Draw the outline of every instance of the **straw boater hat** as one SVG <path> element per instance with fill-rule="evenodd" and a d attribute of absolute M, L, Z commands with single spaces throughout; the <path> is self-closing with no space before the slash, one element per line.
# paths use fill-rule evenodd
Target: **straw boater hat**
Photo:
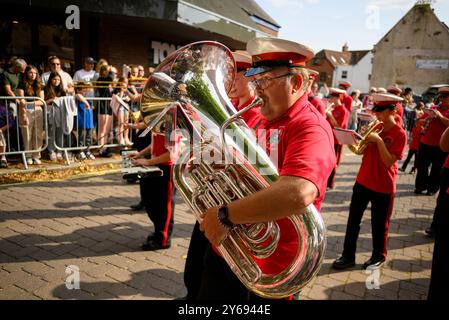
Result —
<path fill-rule="evenodd" d="M 331 87 L 330 89 L 329 87 L 329 94 L 331 95 L 335 95 L 346 94 L 346 91 L 342 89 L 336 88 Z"/>
<path fill-rule="evenodd" d="M 373 94 L 373 101 L 374 105 L 372 109 L 372 111 L 376 112 L 380 112 L 386 109 L 394 109 L 396 105 L 397 102 L 400 102 L 404 100 L 404 99 L 395 95 L 386 93 L 375 93 L 377 94 Z"/>
<path fill-rule="evenodd" d="M 387 90 L 385 88 L 381 87 L 380 86 L 377 90 L 377 93 L 387 93 Z"/>
<path fill-rule="evenodd" d="M 313 50 L 309 47 L 292 41 L 275 38 L 254 38 L 247 43 L 247 51 L 252 57 L 252 63 L 251 67 L 246 74 L 247 77 L 268 72 L 277 67 L 284 66 L 291 68 L 292 67 L 305 67 L 307 62 L 313 58 L 315 54 Z"/>
<path fill-rule="evenodd" d="M 399 87 L 393 85 L 389 87 L 388 86 L 387 92 L 395 95 L 399 95 L 403 92 L 402 91 Z"/>
<path fill-rule="evenodd" d="M 252 61 L 251 56 L 245 51 L 236 51 L 232 53 L 236 64 L 237 69 L 240 71 L 240 69 L 246 69 L 250 68 Z"/>
<path fill-rule="evenodd" d="M 352 88 L 352 84 L 350 82 L 346 81 L 342 81 L 344 80 L 340 81 L 339 82 L 339 86 L 344 87 L 346 90 L 350 88 L 351 86 Z"/>

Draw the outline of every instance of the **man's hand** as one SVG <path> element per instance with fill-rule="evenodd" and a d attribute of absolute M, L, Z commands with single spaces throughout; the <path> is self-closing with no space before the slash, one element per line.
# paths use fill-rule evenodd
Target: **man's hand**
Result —
<path fill-rule="evenodd" d="M 219 246 L 229 233 L 229 230 L 220 223 L 218 219 L 218 207 L 214 207 L 216 208 L 211 208 L 206 211 L 203 216 L 203 220 L 200 226 L 200 230 L 204 232 L 209 241 L 215 246 Z"/>
<path fill-rule="evenodd" d="M 138 166 L 145 166 L 150 165 L 148 159 L 132 159 L 132 161 L 133 165 Z"/>
<path fill-rule="evenodd" d="M 370 143 L 378 143 L 382 141 L 383 141 L 381 137 L 380 137 L 378 133 L 373 132 L 373 133 L 370 134 L 366 139 L 367 142 Z"/>
<path fill-rule="evenodd" d="M 134 153 L 132 154 L 128 154 L 128 158 L 137 160 L 138 159 L 142 156 L 138 153 Z"/>

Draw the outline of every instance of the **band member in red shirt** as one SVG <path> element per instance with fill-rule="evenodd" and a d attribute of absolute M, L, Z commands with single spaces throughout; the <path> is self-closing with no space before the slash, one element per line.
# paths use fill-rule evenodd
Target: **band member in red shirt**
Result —
<path fill-rule="evenodd" d="M 250 68 L 252 60 L 250 55 L 243 51 L 232 52 L 237 66 L 235 81 L 232 88 L 229 94 L 229 97 L 237 111 L 239 111 L 250 105 L 256 97 L 255 90 L 250 84 L 248 79 L 244 75 L 246 71 Z M 256 107 L 249 110 L 241 116 L 242 118 L 247 124 L 250 128 L 255 127 L 260 121 L 260 116 L 259 107 Z"/>
<path fill-rule="evenodd" d="M 316 107 L 319 112 L 325 117 L 326 107 L 322 99 L 315 95 L 312 89 L 314 83 L 319 75 L 319 72 L 315 71 L 316 70 L 309 69 L 310 80 L 309 87 L 309 102 Z"/>
<path fill-rule="evenodd" d="M 398 102 L 396 105 L 397 108 L 396 123 L 401 124 L 399 125 L 403 126 L 403 120 L 404 110 L 403 106 L 401 102 Z M 391 85 L 393 86 L 388 87 L 387 92 L 388 93 L 395 95 L 399 97 L 401 96 L 402 92 L 402 90 L 396 86 L 395 85 Z"/>
<path fill-rule="evenodd" d="M 427 109 L 419 121 L 423 123 L 422 137 L 421 137 L 417 161 L 418 165 L 417 170 L 417 174 L 415 182 L 415 194 L 421 194 L 427 189 L 427 195 L 433 196 L 439 189 L 439 179 L 440 171 L 445 160 L 446 154 L 439 148 L 439 142 L 442 134 L 449 125 L 449 87 L 443 87 L 439 89 L 439 95 L 440 105 L 432 109 Z M 430 175 L 429 168 L 431 166 Z"/>
<path fill-rule="evenodd" d="M 447 289 L 449 285 L 449 254 L 448 256 L 449 248 L 449 164 L 449 155 L 448 155 L 442 170 L 440 188 L 434 215 L 434 225 L 435 241 L 433 255 L 432 268 L 429 291 L 428 298 L 430 300 L 447 300 Z M 440 146 L 443 152 L 449 153 L 449 127 L 443 134 L 440 141 Z"/>
<path fill-rule="evenodd" d="M 306 46 L 290 41 L 274 38 L 256 38 L 248 42 L 247 50 L 252 56 L 253 65 L 246 74 L 256 86 L 257 94 L 263 101 L 260 109 L 263 119 L 257 133 L 269 135 L 270 140 L 278 143 L 271 143 L 267 151 L 277 152 L 278 160 L 277 165 L 280 176 L 279 180 L 270 186 L 248 197 L 232 202 L 225 207 L 208 209 L 205 213 L 201 228 L 213 246 L 217 246 L 225 239 L 232 225 L 273 221 L 278 221 L 281 236 L 275 252 L 259 266 L 264 273 L 272 274 L 284 269 L 296 252 L 298 241 L 291 228 L 286 227 L 285 223 L 288 216 L 302 211 L 312 203 L 319 209 L 326 193 L 327 178 L 335 165 L 334 142 L 330 125 L 308 101 L 308 90 L 309 74 L 304 64 L 314 56 L 313 50 Z M 217 255 L 211 246 L 205 256 L 203 278 L 198 299 L 234 299 L 241 300 L 256 299 L 255 295 L 249 292 L 233 273 L 225 261 Z"/>
<path fill-rule="evenodd" d="M 373 248 L 371 258 L 363 264 L 363 269 L 380 267 L 385 261 L 387 254 L 387 243 L 389 222 L 392 211 L 394 198 L 396 190 L 396 181 L 398 162 L 403 157 L 407 142 L 407 135 L 403 128 L 395 122 L 395 104 L 403 98 L 388 94 L 374 94 L 374 111 L 378 120 L 384 123 L 384 130 L 379 134 L 373 132 L 365 139 L 368 144 L 363 156 L 362 163 L 353 190 L 342 256 L 333 262 L 333 269 L 345 269 L 355 265 L 355 256 L 361 221 L 367 206 L 371 201 L 371 219 Z"/>
<path fill-rule="evenodd" d="M 351 96 L 348 93 L 349 88 L 353 86 L 352 85 L 350 82 L 346 81 L 339 81 L 339 89 L 341 89 L 345 91 L 345 94 L 341 96 L 341 101 L 349 112 L 351 112 L 352 108 L 353 100 Z"/>
<path fill-rule="evenodd" d="M 162 249 L 166 249 L 170 247 L 174 221 L 175 197 L 176 190 L 173 182 L 172 169 L 174 162 L 169 151 L 166 147 L 166 143 L 165 134 L 152 131 L 151 145 L 136 154 L 132 156 L 134 166 L 158 166 L 163 172 L 163 176 L 153 176 L 144 178 L 141 185 L 144 196 L 143 200 L 145 208 L 150 219 L 154 225 L 154 232 L 150 234 L 142 245 L 142 250 L 147 251 L 152 251 Z M 147 154 L 151 154 L 151 158 L 147 159 L 141 158 Z"/>
<path fill-rule="evenodd" d="M 338 128 L 347 129 L 350 114 L 346 107 L 342 104 L 341 99 L 346 93 L 344 90 L 335 88 L 329 88 L 330 99 L 329 101 L 333 106 L 326 111 L 327 120 L 331 125 L 333 129 Z M 334 145 L 336 156 L 336 166 L 333 170 L 328 180 L 327 188 L 333 189 L 335 180 L 336 168 L 340 164 L 342 153 L 343 145 L 339 143 L 336 139 L 334 134 L 335 145 Z"/>

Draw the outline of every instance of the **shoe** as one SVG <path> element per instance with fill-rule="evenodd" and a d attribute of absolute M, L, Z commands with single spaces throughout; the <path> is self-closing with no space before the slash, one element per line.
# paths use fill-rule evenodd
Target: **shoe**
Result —
<path fill-rule="evenodd" d="M 78 156 L 79 159 L 82 160 L 86 160 L 86 154 L 84 152 L 80 152 Z"/>
<path fill-rule="evenodd" d="M 436 192 L 431 191 L 427 191 L 426 195 L 428 196 L 432 196 L 435 195 Z"/>
<path fill-rule="evenodd" d="M 150 238 L 144 243 L 143 243 L 141 247 L 143 251 L 154 251 L 158 250 L 167 249 L 171 247 L 171 241 L 169 240 L 166 245 L 163 245 L 155 241 L 154 238 Z"/>
<path fill-rule="evenodd" d="M 33 161 L 34 164 L 38 165 L 42 164 L 41 163 L 40 159 L 36 158 L 34 158 Z"/>
<path fill-rule="evenodd" d="M 99 157 L 104 158 L 109 158 L 113 156 L 111 152 L 110 153 L 107 149 L 99 153 Z"/>
<path fill-rule="evenodd" d="M 383 265 L 384 261 L 385 263 L 385 258 L 383 257 L 381 258 L 376 258 L 378 259 L 371 258 L 364 263 L 363 265 L 363 269 L 367 269 L 371 270 L 376 269 Z"/>
<path fill-rule="evenodd" d="M 134 143 L 129 140 L 130 139 L 125 139 L 125 145 L 128 146 L 132 146 L 133 144 Z"/>
<path fill-rule="evenodd" d="M 419 194 L 419 195 L 423 194 L 424 190 L 415 189 L 414 192 L 415 194 Z"/>
<path fill-rule="evenodd" d="M 138 204 L 130 206 L 130 208 L 134 211 L 140 211 L 145 209 L 145 207 L 142 202 L 139 202 Z"/>
<path fill-rule="evenodd" d="M 406 169 L 401 167 L 402 168 L 397 169 L 400 170 L 398 171 L 405 172 Z"/>
<path fill-rule="evenodd" d="M 412 168 L 410 172 L 408 173 L 410 174 L 414 174 L 416 172 L 416 168 Z"/>
<path fill-rule="evenodd" d="M 120 139 L 119 144 L 121 146 L 125 146 L 126 144 L 125 145 L 125 140 L 124 139 Z"/>
<path fill-rule="evenodd" d="M 6 159 L 2 159 L 1 161 L 0 159 L 0 168 L 8 168 L 8 165 Z"/>
<path fill-rule="evenodd" d="M 425 232 L 428 237 L 433 238 L 435 235 L 435 230 L 431 227 L 430 227 L 426 229 Z"/>
<path fill-rule="evenodd" d="M 27 159 L 27 164 L 30 165 L 34 164 L 33 163 L 33 160 L 30 158 Z"/>
<path fill-rule="evenodd" d="M 341 270 L 349 268 L 355 266 L 355 260 L 351 259 L 347 259 L 346 257 L 342 256 L 341 257 L 337 259 L 333 262 L 332 266 L 334 269 Z"/>
<path fill-rule="evenodd" d="M 57 156 L 55 152 L 51 152 L 49 155 L 49 159 L 54 162 L 55 161 L 57 161 Z"/>
<path fill-rule="evenodd" d="M 95 157 L 92 153 L 88 152 L 86 154 L 87 159 L 91 160 L 95 160 Z"/>
<path fill-rule="evenodd" d="M 63 157 L 62 153 L 58 152 L 56 154 L 56 159 L 58 160 L 62 160 L 63 158 Z"/>

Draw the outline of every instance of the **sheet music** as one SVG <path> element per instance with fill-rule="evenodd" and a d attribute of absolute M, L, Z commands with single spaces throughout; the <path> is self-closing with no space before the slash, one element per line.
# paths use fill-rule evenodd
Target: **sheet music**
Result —
<path fill-rule="evenodd" d="M 342 128 L 340 128 L 333 129 L 336 138 L 340 144 L 349 145 L 357 144 L 359 139 L 363 139 L 362 138 L 358 133 L 353 130 L 341 129 Z"/>
<path fill-rule="evenodd" d="M 135 154 L 139 152 L 136 150 L 130 150 L 128 151 L 122 151 L 121 155 L 122 157 L 122 168 L 121 172 L 124 173 L 128 174 L 149 173 L 153 172 L 156 173 L 160 173 L 160 175 L 162 175 L 162 171 L 159 167 L 155 166 L 134 166 L 131 159 L 129 157 L 130 154 Z"/>

